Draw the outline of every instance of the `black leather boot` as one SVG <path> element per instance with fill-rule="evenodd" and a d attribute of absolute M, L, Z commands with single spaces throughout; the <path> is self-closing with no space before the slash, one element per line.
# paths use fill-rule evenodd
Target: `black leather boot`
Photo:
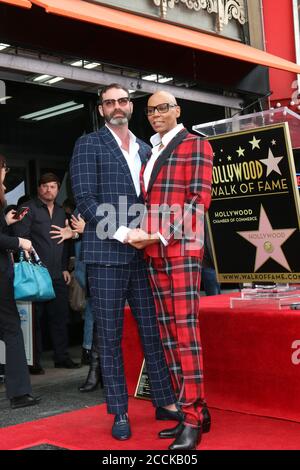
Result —
<path fill-rule="evenodd" d="M 182 432 L 183 428 L 183 418 L 176 427 L 165 429 L 159 432 L 159 437 L 163 439 L 168 439 L 175 438 Z M 202 433 L 207 433 L 210 431 L 211 425 L 211 417 L 208 408 L 204 405 L 202 412 L 203 416 L 202 429 Z M 182 412 L 183 416 L 185 415 Z"/>
<path fill-rule="evenodd" d="M 200 443 L 202 435 L 202 429 L 201 425 L 194 427 L 189 426 L 182 423 L 181 425 L 181 432 L 177 436 L 175 440 L 169 447 L 170 450 L 182 451 L 185 450 L 195 450 Z"/>
<path fill-rule="evenodd" d="M 100 365 L 98 349 L 97 344 L 97 336 L 95 327 L 94 326 L 93 338 L 93 342 L 91 352 L 90 366 L 87 378 L 85 382 L 79 387 L 79 391 L 83 393 L 86 392 L 91 392 L 97 389 L 99 384 L 102 389 L 103 387 L 103 383 Z"/>
<path fill-rule="evenodd" d="M 209 410 L 207 407 L 208 406 L 204 406 L 202 410 L 203 417 L 202 428 L 202 433 L 207 433 L 210 431 L 211 425 L 211 418 Z"/>

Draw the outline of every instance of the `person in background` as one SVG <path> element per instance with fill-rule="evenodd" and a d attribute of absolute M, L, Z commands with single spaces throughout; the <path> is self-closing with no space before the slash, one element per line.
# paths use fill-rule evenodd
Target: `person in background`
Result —
<path fill-rule="evenodd" d="M 52 224 L 65 226 L 66 216 L 64 209 L 55 202 L 59 191 L 60 182 L 57 176 L 51 172 L 41 175 L 38 185 L 38 196 L 25 204 L 29 209 L 27 216 L 16 226 L 15 233 L 30 239 L 41 260 L 48 270 L 51 276 L 56 298 L 47 302 L 38 302 L 34 304 L 35 317 L 34 328 L 35 335 L 34 366 L 30 367 L 30 373 L 35 374 L 45 374 L 41 364 L 41 355 L 43 350 L 41 324 L 43 319 L 47 316 L 50 336 L 54 352 L 54 367 L 59 368 L 74 369 L 80 366 L 71 359 L 68 352 L 68 331 L 69 311 L 67 286 L 70 281 L 70 274 L 67 269 L 68 261 L 68 251 L 64 245 L 55 243 L 51 238 L 49 233 Z"/>
<path fill-rule="evenodd" d="M 83 238 L 83 261 L 87 264 L 88 278 L 97 330 L 101 365 L 108 413 L 114 415 L 114 422 L 112 428 L 112 437 L 122 440 L 131 438 L 131 428 L 128 416 L 128 396 L 124 371 L 121 344 L 123 329 L 124 308 L 127 299 L 138 325 L 151 387 L 152 400 L 155 407 L 162 408 L 175 407 L 175 399 L 159 335 L 154 302 L 144 260 L 140 252 L 127 244 L 122 243 L 114 238 L 122 225 L 120 218 L 127 215 L 129 223 L 136 218 L 128 212 L 132 205 L 142 203 L 139 176 L 142 161 L 146 159 L 150 148 L 130 132 L 128 126 L 133 110 L 128 90 L 115 82 L 103 88 L 100 94 L 99 112 L 105 120 L 105 125 L 96 132 L 82 136 L 76 142 L 70 167 L 71 182 L 77 208 L 86 222 Z M 106 228 L 105 208 L 108 204 L 114 210 L 117 217 L 116 223 L 108 221 L 108 232 Z"/>
<path fill-rule="evenodd" d="M 82 261 L 81 244 L 81 235 L 84 233 L 85 223 L 79 213 L 78 216 L 72 215 L 71 220 L 71 227 L 68 223 L 65 227 L 51 226 L 52 230 L 50 232 L 51 238 L 58 239 L 58 243 L 71 239 L 76 240 L 75 245 L 76 258 L 75 263 L 75 277 L 81 286 L 86 289 L 87 301 L 87 306 L 85 311 L 84 324 L 84 329 L 83 350 L 88 352 L 89 356 L 82 354 L 82 364 L 84 364 L 83 358 L 89 357 L 89 371 L 86 380 L 78 388 L 81 393 L 94 392 L 99 386 L 103 389 L 103 383 L 100 365 L 100 361 L 98 349 L 96 326 L 93 313 L 89 289 L 85 263 Z"/>
<path fill-rule="evenodd" d="M 20 249 L 30 252 L 32 248 L 31 240 L 8 235 L 7 230 L 11 225 L 16 223 L 22 218 L 22 214 L 19 219 L 14 219 L 15 211 L 11 210 L 5 214 L 4 182 L 5 176 L 8 171 L 5 158 L 0 154 L 0 340 L 4 341 L 6 348 L 6 358 L 5 373 L 6 393 L 12 409 L 36 405 L 40 402 L 41 398 L 32 396 L 32 391 L 25 353 L 24 341 L 21 326 L 20 318 L 14 298 L 13 275 L 13 268 L 12 259 L 10 251 L 14 251 Z"/>
<path fill-rule="evenodd" d="M 74 268 L 74 274 L 75 278 L 82 288 L 86 290 L 87 303 L 84 313 L 84 328 L 81 364 L 90 364 L 93 336 L 94 318 L 92 310 L 88 286 L 87 280 L 86 265 L 82 262 L 81 243 L 81 236 L 84 231 L 85 226 L 85 222 L 81 215 L 71 214 L 69 222 L 65 227 L 59 227 L 52 224 L 50 233 L 52 239 L 58 239 L 58 244 L 71 240 L 75 241 L 74 246 L 75 259 Z"/>
<path fill-rule="evenodd" d="M 159 432 L 161 438 L 175 438 L 169 449 L 178 451 L 195 449 L 200 442 L 202 433 L 210 429 L 210 418 L 204 397 L 202 354 L 199 320 L 199 310 L 201 271 L 201 264 L 203 253 L 204 228 L 201 216 L 209 208 L 211 197 L 212 163 L 212 150 L 209 143 L 189 133 L 182 124 L 177 123 L 181 111 L 174 96 L 167 92 L 159 91 L 150 97 L 145 112 L 152 127 L 156 134 L 150 139 L 153 146 L 151 157 L 141 171 L 141 182 L 147 209 L 144 224 L 145 229 L 136 229 L 129 232 L 127 239 L 132 246 L 145 251 L 156 307 L 161 336 L 176 395 L 185 417 L 177 427 Z"/>

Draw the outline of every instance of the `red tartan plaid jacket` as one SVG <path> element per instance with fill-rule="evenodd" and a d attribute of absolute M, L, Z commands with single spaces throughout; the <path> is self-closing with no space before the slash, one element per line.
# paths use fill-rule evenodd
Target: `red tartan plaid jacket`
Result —
<path fill-rule="evenodd" d="M 181 132 L 188 133 L 175 149 L 170 151 L 170 155 L 161 159 L 162 154 L 166 154 L 168 147 L 172 145 L 172 140 L 155 163 L 150 180 L 147 192 L 145 190 L 143 175 L 146 165 L 143 165 L 141 172 L 141 186 L 147 211 L 144 217 L 141 227 L 148 233 L 160 232 L 168 243 L 167 247 L 161 242 L 148 246 L 145 250 L 145 255 L 151 257 L 165 257 L 194 256 L 202 258 L 203 254 L 204 230 L 204 213 L 209 207 L 211 199 L 211 189 L 213 158 L 213 153 L 209 142 L 205 141 L 183 129 Z M 153 181 L 153 172 L 158 174 Z"/>

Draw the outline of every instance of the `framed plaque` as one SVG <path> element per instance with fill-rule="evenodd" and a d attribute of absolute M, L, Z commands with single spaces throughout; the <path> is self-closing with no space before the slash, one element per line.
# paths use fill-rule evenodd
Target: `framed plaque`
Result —
<path fill-rule="evenodd" d="M 212 242 L 213 254 L 218 280 L 225 283 L 273 282 L 278 283 L 300 283 L 300 258 L 299 254 L 300 238 L 300 207 L 295 168 L 288 123 L 280 123 L 216 136 L 208 138 L 213 148 L 214 156 L 212 200 L 208 215 L 208 224 Z"/>
<path fill-rule="evenodd" d="M 150 385 L 148 375 L 146 369 L 145 360 L 143 360 L 139 377 L 137 385 L 135 392 L 134 397 L 138 398 L 143 399 L 151 400 L 151 396 Z"/>

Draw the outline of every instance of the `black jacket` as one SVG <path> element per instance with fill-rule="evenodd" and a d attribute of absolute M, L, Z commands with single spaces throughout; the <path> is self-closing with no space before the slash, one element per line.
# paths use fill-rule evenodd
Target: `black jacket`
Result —
<path fill-rule="evenodd" d="M 19 246 L 19 241 L 17 237 L 8 235 L 8 227 L 5 220 L 4 214 L 2 210 L 0 210 L 0 273 L 6 273 L 10 272 L 10 264 L 11 262 L 9 258 L 9 254 L 7 250 L 17 250 Z"/>
<path fill-rule="evenodd" d="M 26 206 L 29 207 L 29 212 L 20 222 L 14 225 L 14 233 L 18 236 L 31 240 L 33 247 L 37 252 L 43 263 L 48 269 L 52 279 L 58 279 L 62 277 L 62 272 L 67 270 L 68 256 L 68 246 L 65 242 L 58 245 L 56 239 L 52 239 L 50 234 L 51 224 L 61 227 L 65 226 L 66 213 L 62 207 L 55 203 L 53 214 L 51 219 L 47 206 L 38 198 L 26 202 Z"/>

